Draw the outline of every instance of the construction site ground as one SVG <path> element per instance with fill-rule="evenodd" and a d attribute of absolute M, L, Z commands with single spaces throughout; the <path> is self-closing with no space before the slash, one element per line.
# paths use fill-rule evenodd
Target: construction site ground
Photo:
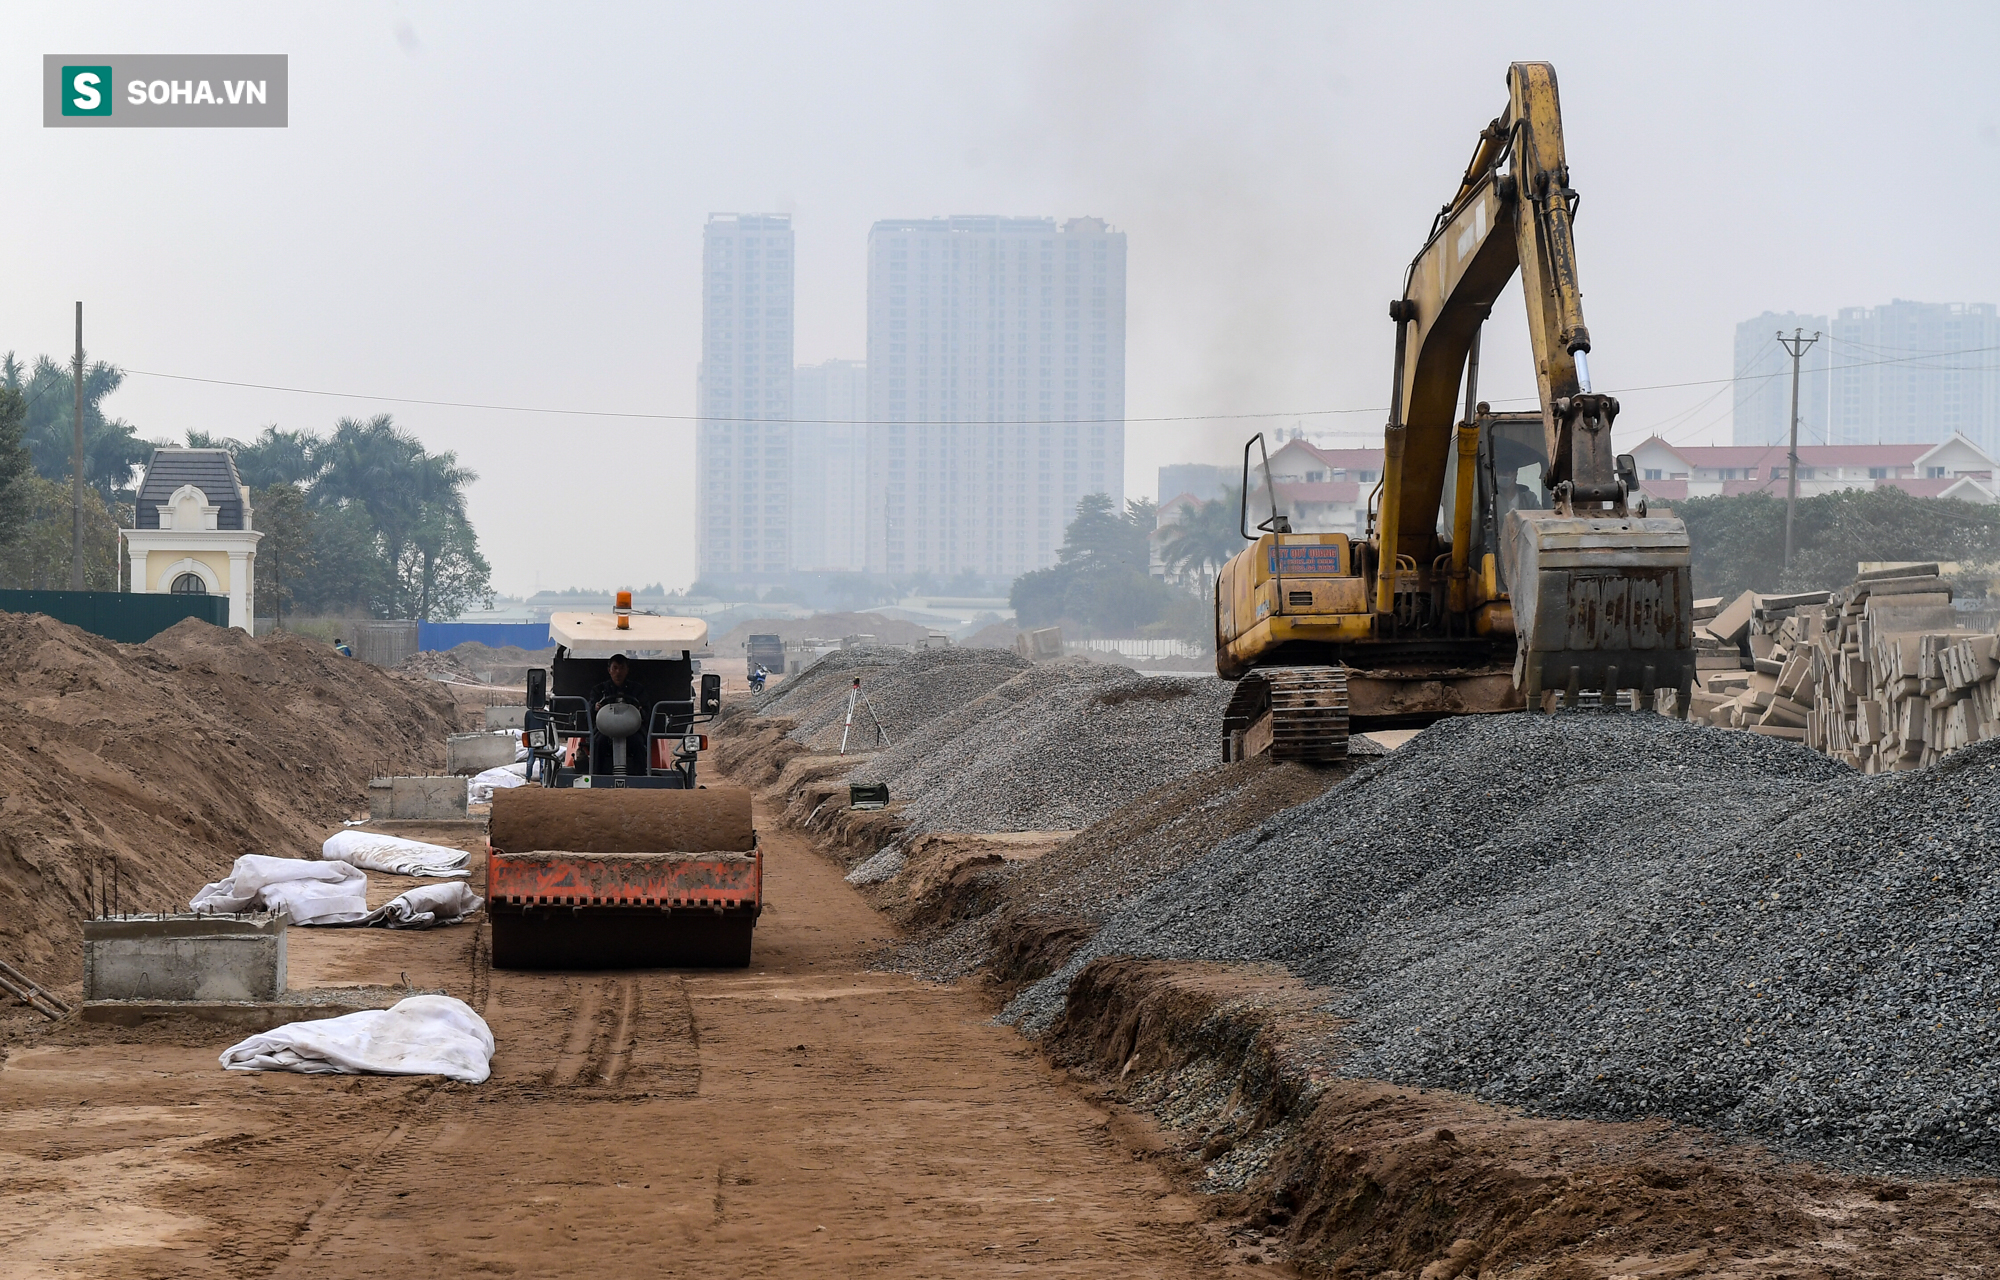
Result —
<path fill-rule="evenodd" d="M 864 971 L 861 956 L 889 930 L 829 861 L 761 815 L 770 900 L 748 971 L 549 974 L 490 971 L 472 927 L 413 933 L 294 929 L 289 938 L 293 988 L 382 985 L 444 990 L 480 1007 L 498 1042 L 492 1080 L 478 1087 L 417 1079 L 229 1073 L 216 1056 L 240 1034 L 185 1020 L 137 1030 L 73 1025 L 45 1031 L 23 1010 L 7 1014 L 0 1100 L 0 1275 L 101 1277 L 583 1275 L 1210 1276 L 1237 1270 L 1197 1198 L 1143 1156 L 1154 1144 L 1148 1124 L 1074 1086 L 1013 1031 L 994 1025 L 983 993 Z M 471 848 L 481 839 L 475 827 L 399 828 L 398 834 Z M 408 887 L 399 877 L 374 876 L 371 903 Z"/>
<path fill-rule="evenodd" d="M 447 991 L 482 1011 L 498 1045 L 489 1082 L 224 1072 L 217 1056 L 245 1033 L 188 1018 L 130 1028 L 45 1020 L 17 1004 L 0 1009 L 0 1277 L 770 1275 L 1354 1276 L 1382 1280 L 1607 1277 L 2000 1276 L 2000 1183 L 1989 1177 L 1872 1177 L 1681 1124 L 1541 1118 L 1452 1093 L 1348 1076 L 1325 995 L 1276 967 L 1103 956 L 1076 973 L 1059 1019 L 1036 1039 L 993 1020 L 1006 998 L 1071 955 L 1098 926 L 1066 912 L 1176 840 L 1206 846 L 1272 807 L 1304 803 L 1327 784 L 1242 763 L 1158 789 L 1066 844 L 1064 830 L 918 832 L 896 880 L 856 888 L 844 875 L 904 838 L 900 811 L 845 809 L 847 760 L 809 754 L 777 718 L 719 723 L 715 765 L 756 790 L 769 902 L 748 970 L 581 974 L 491 971 L 478 924 L 423 931 L 292 929 L 289 985 L 301 990 Z M 0 808 L 0 929 L 15 957 L 73 1001 L 81 994 L 77 932 L 89 871 L 116 854 L 146 908 L 178 902 L 241 851 L 305 853 L 354 807 L 371 772 L 433 768 L 441 736 L 479 702 L 297 644 L 197 632 L 118 649 L 41 621 L 20 625 L 15 697 L 18 790 Z M 994 911 L 996 870 L 1050 867 L 1065 865 L 1034 911 Z M 956 983 L 893 972 L 895 957 L 963 937 Z M 478 822 L 397 826 L 394 833 L 477 850 Z M 414 882 L 376 874 L 369 900 L 378 905 Z M 111 731 L 133 704 L 152 717 L 137 733 Z M 258 747 L 219 773 L 213 759 L 242 740 Z M 92 803 L 77 801 L 74 778 L 97 779 Z M 227 687 L 217 711 L 193 695 Z"/>

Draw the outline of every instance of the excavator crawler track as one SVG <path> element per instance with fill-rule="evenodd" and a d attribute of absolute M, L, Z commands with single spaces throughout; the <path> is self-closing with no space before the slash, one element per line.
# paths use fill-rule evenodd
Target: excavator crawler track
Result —
<path fill-rule="evenodd" d="M 1224 719 L 1224 758 L 1231 761 L 1268 753 L 1273 759 L 1309 763 L 1330 763 L 1347 757 L 1349 733 L 1346 669 L 1337 666 L 1267 667 L 1251 671 L 1240 680 Z"/>

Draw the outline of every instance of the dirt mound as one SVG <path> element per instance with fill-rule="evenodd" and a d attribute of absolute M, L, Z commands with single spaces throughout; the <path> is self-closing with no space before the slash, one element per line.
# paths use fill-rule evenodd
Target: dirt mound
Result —
<path fill-rule="evenodd" d="M 515 646 L 492 647 L 482 643 L 469 641 L 447 650 L 414 652 L 400 664 L 399 670 L 420 675 L 454 677 L 481 683 L 514 683 L 529 666 L 547 666 L 554 656 L 554 646 L 531 651 Z"/>
<path fill-rule="evenodd" d="M 55 983 L 80 976 L 79 922 L 84 914 L 86 876 L 116 858 L 127 910 L 179 906 L 242 853 L 301 854 L 317 847 L 323 827 L 362 808 L 370 776 L 439 770 L 454 707 L 438 684 L 341 657 L 326 646 L 283 632 L 258 639 L 189 619 L 140 646 L 120 645 L 40 615 L 0 614 L 0 773 L 10 780 L 0 806 L 0 955 Z"/>
<path fill-rule="evenodd" d="M 1001 621 L 986 625 L 962 642 L 963 647 L 1011 650 L 1020 631 L 1013 623 Z"/>

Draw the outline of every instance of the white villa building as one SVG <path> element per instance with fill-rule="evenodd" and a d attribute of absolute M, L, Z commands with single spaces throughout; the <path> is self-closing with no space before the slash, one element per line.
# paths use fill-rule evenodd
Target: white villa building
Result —
<path fill-rule="evenodd" d="M 223 595 L 230 601 L 229 626 L 252 631 L 256 547 L 263 535 L 253 529 L 253 510 L 228 451 L 216 449 L 159 448 L 154 451 L 136 494 L 134 528 L 121 531 L 129 554 L 132 592 Z"/>

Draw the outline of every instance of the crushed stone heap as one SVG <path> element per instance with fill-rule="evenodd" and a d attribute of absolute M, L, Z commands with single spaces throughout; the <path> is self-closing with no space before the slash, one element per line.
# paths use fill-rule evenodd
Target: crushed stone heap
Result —
<path fill-rule="evenodd" d="M 1072 658 L 1026 668 L 981 696 L 941 710 L 918 734 L 895 743 L 856 772 L 856 780 L 888 782 L 893 796 L 909 801 L 904 813 L 912 831 L 1080 830 L 1166 781 L 1220 765 L 1220 723 L 1231 687 L 1219 679 L 1148 677 L 1120 667 Z"/>
<path fill-rule="evenodd" d="M 852 679 L 861 677 L 868 705 L 857 707 L 849 743 L 850 751 L 874 751 L 876 717 L 892 746 L 919 735 L 936 719 L 977 698 L 1028 668 L 1027 662 L 1007 652 L 958 648 L 937 648 L 912 652 L 880 649 L 848 650 L 826 655 L 773 691 L 780 697 L 797 681 L 792 698 L 774 702 L 775 714 L 791 716 L 797 724 L 790 737 L 819 752 L 839 749 Z M 844 654 L 856 654 L 856 658 L 835 662 Z M 878 655 L 892 656 L 893 661 L 880 663 Z"/>
<path fill-rule="evenodd" d="M 1979 742 L 1923 772 L 1869 778 L 1788 742 L 1643 715 L 1488 716 L 1443 722 L 1326 793 L 1232 838 L 1129 902 L 1059 972 L 1020 995 L 1008 1015 L 1034 1029 L 1053 1021 L 1072 976 L 1092 958 L 1115 955 L 1277 962 L 1328 990 L 1329 1008 L 1350 1020 L 1348 1073 L 1456 1090 L 1546 1113 L 1613 1119 L 1669 1116 L 1879 1168 L 2000 1167 L 2000 956 L 1992 942 L 2000 911 L 2000 742 Z"/>

